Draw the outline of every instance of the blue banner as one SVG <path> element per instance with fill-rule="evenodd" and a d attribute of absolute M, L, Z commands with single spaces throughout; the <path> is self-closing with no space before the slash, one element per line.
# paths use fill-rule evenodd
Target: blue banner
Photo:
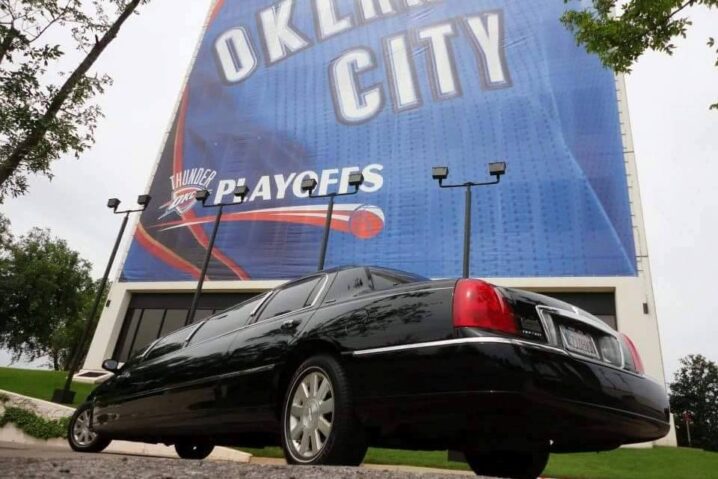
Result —
<path fill-rule="evenodd" d="M 441 189 L 431 177 L 431 166 L 449 166 L 449 182 L 488 181 L 487 163 L 505 161 L 509 169 L 499 185 L 474 190 L 471 274 L 488 277 L 636 276 L 636 261 L 614 75 L 579 47 L 558 20 L 565 7 L 561 0 L 230 0 L 216 2 L 150 190 L 154 202 L 141 217 L 122 274 L 123 281 L 178 281 L 198 278 L 217 209 L 204 207 L 193 198 L 196 191 L 207 189 L 212 193 L 206 205 L 233 201 L 232 191 L 240 184 L 252 188 L 246 203 L 226 207 L 207 275 L 210 280 L 275 279 L 293 278 L 316 270 L 328 199 L 308 198 L 301 188 L 302 181 L 312 177 L 318 181 L 317 194 L 352 192 L 348 176 L 360 171 L 366 180 L 356 195 L 337 198 L 326 265 L 371 264 L 406 270 L 432 277 L 452 277 L 462 273 L 464 191 Z"/>

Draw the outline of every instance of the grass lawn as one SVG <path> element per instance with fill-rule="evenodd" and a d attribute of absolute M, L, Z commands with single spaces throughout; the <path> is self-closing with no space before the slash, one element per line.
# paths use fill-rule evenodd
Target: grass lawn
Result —
<path fill-rule="evenodd" d="M 718 479 L 718 454 L 704 451 L 684 448 L 654 448 L 652 449 L 620 449 L 615 451 L 600 453 L 553 454 L 544 475 L 548 477 L 568 479 Z M 364 462 L 374 464 L 407 465 L 460 470 L 469 470 L 466 464 L 447 461 L 447 453 L 443 451 L 419 452 L 371 448 L 368 453 Z M 263 449 L 241 449 L 257 456 L 270 457 L 283 457 L 281 449 L 272 447 Z"/>
<path fill-rule="evenodd" d="M 66 377 L 66 373 L 62 372 L 46 370 L 33 370 L 10 368 L 0 368 L 0 389 L 28 396 L 46 400 L 51 400 L 54 389 L 63 387 Z M 78 405 L 82 403 L 90 392 L 94 389 L 95 385 L 73 382 L 72 390 L 76 392 L 74 405 Z"/>

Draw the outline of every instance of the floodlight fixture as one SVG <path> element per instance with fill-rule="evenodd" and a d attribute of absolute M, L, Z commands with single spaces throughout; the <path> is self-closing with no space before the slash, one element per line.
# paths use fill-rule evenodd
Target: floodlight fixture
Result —
<path fill-rule="evenodd" d="M 505 162 L 495 162 L 489 164 L 489 171 L 490 175 L 498 177 L 505 175 L 507 167 Z"/>
<path fill-rule="evenodd" d="M 195 195 L 195 199 L 198 201 L 202 202 L 203 204 L 206 202 L 210 195 L 209 191 L 205 189 L 206 190 L 201 190 L 196 192 Z"/>
<path fill-rule="evenodd" d="M 349 175 L 348 182 L 349 185 L 358 189 L 364 183 L 365 179 L 363 174 L 359 172 L 354 172 Z"/>
<path fill-rule="evenodd" d="M 151 201 L 151 196 L 149 195 L 139 195 L 137 201 L 138 205 L 142 206 L 144 210 L 145 209 L 147 208 Z"/>
<path fill-rule="evenodd" d="M 115 198 L 110 198 L 107 203 L 107 207 L 111 209 L 116 210 L 119 206 L 121 202 L 119 199 Z"/>
<path fill-rule="evenodd" d="M 463 259 L 463 277 L 467 279 L 470 275 L 471 230 L 472 189 L 473 187 L 485 187 L 499 184 L 502 176 L 506 174 L 507 166 L 506 162 L 493 162 L 488 164 L 488 173 L 495 178 L 491 181 L 476 182 L 468 181 L 463 183 L 453 184 L 444 184 L 443 182 L 448 178 L 449 172 L 449 168 L 445 166 L 432 167 L 432 178 L 438 181 L 440 188 L 452 189 L 455 188 L 465 188 L 464 248 Z"/>
<path fill-rule="evenodd" d="M 443 181 L 447 179 L 449 174 L 449 168 L 445 166 L 441 166 L 437 167 L 433 167 L 432 170 L 432 176 L 434 180 Z"/>
<path fill-rule="evenodd" d="M 318 184 L 317 180 L 313 178 L 307 178 L 302 181 L 301 186 L 302 191 L 311 194 L 316 188 Z"/>
<path fill-rule="evenodd" d="M 235 188 L 234 192 L 234 196 L 240 198 L 243 202 L 245 199 L 248 195 L 250 191 L 249 187 L 245 185 L 240 185 Z"/>

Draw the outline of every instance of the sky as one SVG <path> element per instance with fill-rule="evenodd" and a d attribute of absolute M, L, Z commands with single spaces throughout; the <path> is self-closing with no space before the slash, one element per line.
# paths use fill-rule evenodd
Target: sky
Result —
<path fill-rule="evenodd" d="M 679 357 L 698 352 L 718 362 L 718 299 L 714 285 L 718 259 L 715 249 L 718 241 L 718 111 L 708 111 L 708 106 L 718 100 L 718 69 L 714 65 L 716 58 L 706 44 L 708 36 L 718 37 L 718 12 L 694 6 L 688 13 L 693 23 L 687 39 L 675 42 L 679 47 L 673 56 L 651 52 L 643 56 L 626 79 L 655 295 L 666 370 L 668 380 L 679 365 Z M 97 70 L 111 73 L 115 83 L 100 100 L 105 115 L 96 132 L 96 145 L 79 160 L 64 157 L 53 165 L 54 180 L 34 176 L 27 196 L 7 200 L 0 210 L 10 218 L 13 232 L 19 236 L 35 226 L 48 227 L 94 264 L 94 274 L 101 277 L 121 219 L 105 208 L 106 198 L 117 197 L 127 204 L 134 204 L 137 195 L 145 193 L 208 11 L 210 0 L 155 0 L 129 21 L 97 65 Z M 0 365 L 9 364 L 9 356 L 0 350 Z M 42 360 L 28 365 L 43 366 Z"/>

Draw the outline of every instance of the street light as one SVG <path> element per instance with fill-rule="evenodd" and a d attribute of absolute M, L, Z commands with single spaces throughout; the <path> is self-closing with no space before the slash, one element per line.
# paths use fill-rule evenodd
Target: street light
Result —
<path fill-rule="evenodd" d="M 235 198 L 239 198 L 240 202 L 213 204 L 209 205 L 206 203 L 210 196 L 209 190 L 201 190 L 195 193 L 195 199 L 201 203 L 204 208 L 218 208 L 210 240 L 199 279 L 187 319 L 187 324 L 192 323 L 194 319 L 203 287 L 204 282 L 211 257 L 219 226 L 223 213 L 224 206 L 231 206 L 237 204 L 243 204 L 250 191 L 249 187 L 245 185 L 240 185 L 235 188 L 233 195 Z"/>
<path fill-rule="evenodd" d="M 495 185 L 499 183 L 502 176 L 506 174 L 507 167 L 505 162 L 489 163 L 488 168 L 489 175 L 493 176 L 495 180 L 488 182 L 467 182 L 462 184 L 446 185 L 443 183 L 449 177 L 449 168 L 445 166 L 432 167 L 432 178 L 438 182 L 441 188 L 465 188 L 465 220 L 464 243 L 463 266 L 463 278 L 469 278 L 470 256 L 471 228 L 472 187 Z"/>
<path fill-rule="evenodd" d="M 301 186 L 303 192 L 308 193 L 310 198 L 329 198 L 329 201 L 320 251 L 318 270 L 321 271 L 324 269 L 330 231 L 335 201 L 336 197 L 347 196 L 354 195 L 358 193 L 361 186 L 364 182 L 364 177 L 362 173 L 358 172 L 354 172 L 349 175 L 348 182 L 349 186 L 354 187 L 354 191 L 343 193 L 338 192 L 321 195 L 312 195 L 318 184 L 316 179 L 312 178 L 308 178 L 302 181 Z"/>
<path fill-rule="evenodd" d="M 85 344 L 101 302 L 111 269 L 113 264 L 130 215 L 132 213 L 145 211 L 151 201 L 151 195 L 140 195 L 137 200 L 138 205 L 142 208 L 118 211 L 121 201 L 116 198 L 109 199 L 107 203 L 107 207 L 113 210 L 113 214 L 123 214 L 124 216 L 112 251 L 102 279 L 96 295 L 90 315 L 86 320 L 81 338 L 75 349 L 70 362 L 67 377 L 63 388 L 54 390 L 52 398 L 53 402 L 64 404 L 72 404 L 75 396 L 75 392 L 70 390 L 72 379 L 79 366 Z"/>

